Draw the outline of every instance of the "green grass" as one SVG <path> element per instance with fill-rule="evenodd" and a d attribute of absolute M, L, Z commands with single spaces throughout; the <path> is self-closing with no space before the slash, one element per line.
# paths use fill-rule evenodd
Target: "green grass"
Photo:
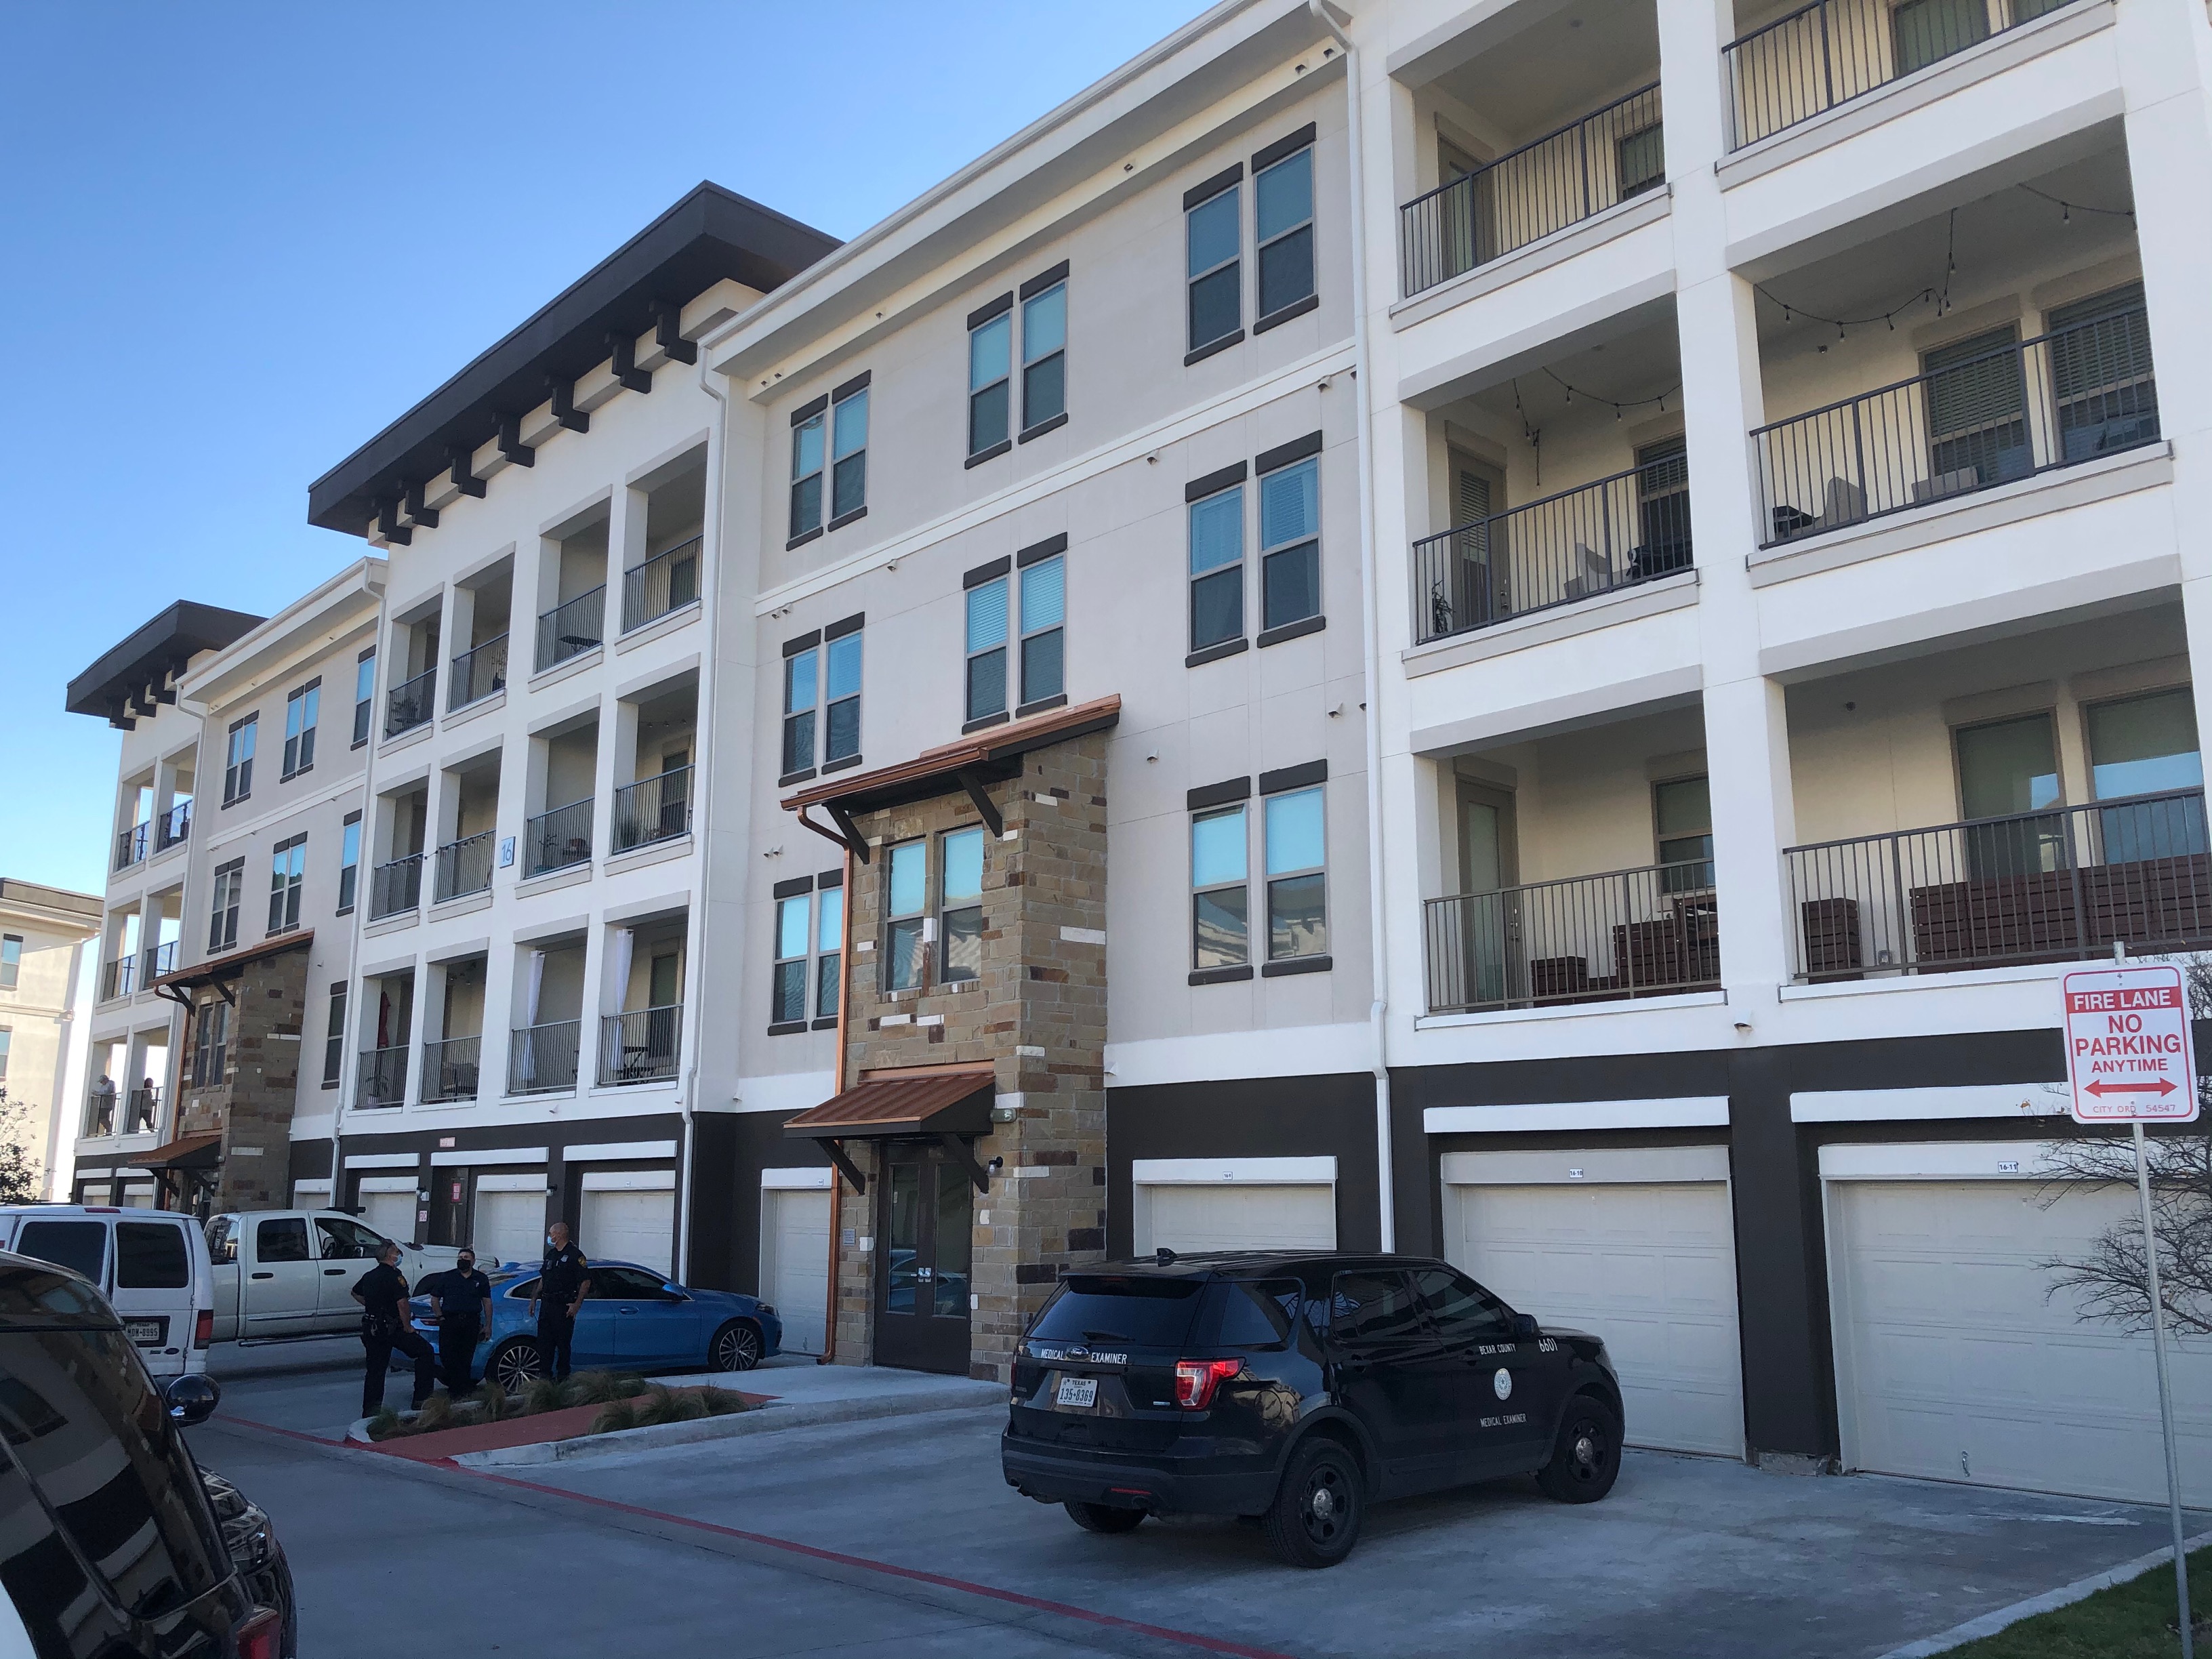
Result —
<path fill-rule="evenodd" d="M 2177 1613 L 2174 1579 L 2170 1559 L 2129 1583 L 2104 1589 L 2073 1605 L 2023 1620 L 1998 1633 L 1949 1650 L 1946 1659 L 2172 1659 L 2182 1650 L 2174 1625 Z M 2197 1653 L 2212 1656 L 2212 1547 L 2193 1552 L 2189 1559 L 2191 1605 Z"/>

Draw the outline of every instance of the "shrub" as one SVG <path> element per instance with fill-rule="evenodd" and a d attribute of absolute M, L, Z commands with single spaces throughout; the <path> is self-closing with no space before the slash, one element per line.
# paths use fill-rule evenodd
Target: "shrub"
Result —
<path fill-rule="evenodd" d="M 609 1401 L 593 1418 L 588 1431 L 592 1434 L 613 1432 L 637 1426 L 637 1408 L 634 1401 L 627 1398 Z"/>
<path fill-rule="evenodd" d="M 556 1409 L 562 1405 L 560 1386 L 549 1378 L 538 1377 L 529 1380 L 525 1385 L 521 1395 L 522 1410 L 525 1414 L 535 1414 Z"/>
<path fill-rule="evenodd" d="M 492 1380 L 486 1378 L 473 1398 L 482 1421 L 489 1422 L 502 1421 L 515 1414 L 518 1409 L 527 1410 L 526 1406 L 520 1407 Z"/>
<path fill-rule="evenodd" d="M 431 1432 L 455 1425 L 453 1401 L 447 1393 L 439 1392 L 432 1395 L 417 1411 L 407 1431 L 415 1434 Z"/>
<path fill-rule="evenodd" d="M 401 1426 L 398 1413 L 392 1407 L 386 1405 L 369 1419 L 367 1426 L 367 1432 L 371 1441 L 380 1441 L 393 1437 L 400 1431 Z"/>

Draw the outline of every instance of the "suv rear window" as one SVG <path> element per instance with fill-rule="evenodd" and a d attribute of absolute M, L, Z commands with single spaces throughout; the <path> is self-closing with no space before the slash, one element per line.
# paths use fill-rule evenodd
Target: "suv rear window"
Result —
<path fill-rule="evenodd" d="M 191 1283 L 190 1264 L 181 1225 L 173 1223 L 123 1221 L 116 1225 L 116 1283 L 118 1289 L 169 1289 L 187 1287 Z"/>
<path fill-rule="evenodd" d="M 1205 1285 L 1200 1280 L 1076 1275 L 1064 1280 L 1058 1293 L 1040 1314 L 1030 1334 L 1031 1338 L 1066 1342 L 1119 1342 L 1142 1348 L 1179 1349 L 1185 1345 Z"/>

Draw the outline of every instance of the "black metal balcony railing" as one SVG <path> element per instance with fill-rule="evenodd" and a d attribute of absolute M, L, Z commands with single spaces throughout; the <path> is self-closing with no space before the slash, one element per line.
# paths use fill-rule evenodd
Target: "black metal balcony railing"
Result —
<path fill-rule="evenodd" d="M 690 832 L 693 769 L 688 766 L 664 772 L 616 790 L 613 821 L 613 850 L 618 853 Z"/>
<path fill-rule="evenodd" d="M 173 939 L 147 948 L 143 953 L 143 963 L 140 985 L 150 987 L 156 979 L 174 970 L 179 965 L 180 941 Z"/>
<path fill-rule="evenodd" d="M 125 1098 L 125 1120 L 123 1133 L 154 1133 L 158 1125 L 163 1091 L 158 1087 L 151 1087 L 142 1085 L 129 1091 Z"/>
<path fill-rule="evenodd" d="M 514 1029 L 511 1035 L 508 1092 L 516 1095 L 573 1089 L 577 1082 L 582 1021 L 567 1020 Z"/>
<path fill-rule="evenodd" d="M 1770 546 L 2154 442 L 2160 431 L 2147 315 L 2139 308 L 2113 312 L 2025 342 L 2016 343 L 1759 429 L 1753 434 L 1765 544 Z"/>
<path fill-rule="evenodd" d="M 436 849 L 433 903 L 439 903 L 486 890 L 491 886 L 495 832 L 485 831 L 441 846 Z"/>
<path fill-rule="evenodd" d="M 699 599 L 698 567 L 702 539 L 696 537 L 657 555 L 623 574 L 623 629 L 626 633 Z"/>
<path fill-rule="evenodd" d="M 425 1043 L 422 1066 L 422 1097 L 425 1103 L 443 1103 L 477 1098 L 482 1038 L 478 1034 Z"/>
<path fill-rule="evenodd" d="M 583 592 L 538 617 L 535 665 L 539 672 L 603 642 L 605 591 L 604 585 Z"/>
<path fill-rule="evenodd" d="M 110 1000 L 130 996 L 135 988 L 137 953 L 134 951 L 104 963 L 101 988 L 101 1000 Z"/>
<path fill-rule="evenodd" d="M 1573 602 L 1686 568 L 1692 562 L 1686 460 L 1679 454 L 1422 539 L 1413 544 L 1415 631 L 1417 643 L 1480 629 L 1530 611 Z"/>
<path fill-rule="evenodd" d="M 1665 183 L 1660 88 L 1656 82 L 1449 182 L 1403 206 L 1401 210 L 1401 272 L 1405 295 L 1409 297 Z"/>
<path fill-rule="evenodd" d="M 536 876 L 587 860 L 592 857 L 592 800 L 587 798 L 526 820 L 526 874 Z"/>
<path fill-rule="evenodd" d="M 188 799 L 175 804 L 158 822 L 155 851 L 162 851 L 188 839 L 192 818 L 192 801 Z"/>
<path fill-rule="evenodd" d="M 360 1055 L 359 1105 L 364 1108 L 393 1107 L 404 1103 L 409 1047 L 404 1044 L 362 1050 Z"/>
<path fill-rule="evenodd" d="M 1429 1012 L 1438 1013 L 1549 1006 L 1680 994 L 1717 986 L 1720 979 L 1717 914 L 1710 860 L 1651 866 L 1427 901 L 1424 905 Z"/>
<path fill-rule="evenodd" d="M 1784 864 L 1797 932 L 1794 969 L 1799 981 L 1826 981 L 2103 957 L 2121 940 L 2134 952 L 2153 953 L 2212 948 L 2212 873 L 2202 789 L 2151 795 L 1787 848 Z"/>
<path fill-rule="evenodd" d="M 376 866 L 372 873 L 370 920 L 413 911 L 419 908 L 422 871 L 428 855 L 417 853 Z"/>
<path fill-rule="evenodd" d="M 683 1008 L 680 1004 L 605 1016 L 602 1019 L 599 1080 L 605 1085 L 672 1079 L 676 1075 Z"/>
<path fill-rule="evenodd" d="M 504 689 L 506 683 L 508 636 L 504 632 L 452 659 L 448 710 L 461 708 Z"/>
<path fill-rule="evenodd" d="M 147 858 L 151 842 L 153 826 L 151 820 L 139 823 L 118 834 L 114 868 L 118 871 L 131 867 Z"/>
<path fill-rule="evenodd" d="M 101 1087 L 107 1080 L 99 1079 L 87 1092 L 83 1133 L 87 1137 L 105 1137 L 116 1133 L 118 1097 L 111 1085 Z"/>
<path fill-rule="evenodd" d="M 428 722 L 434 716 L 436 671 L 434 666 L 388 691 L 385 737 L 390 738 Z"/>
<path fill-rule="evenodd" d="M 2069 0 L 1906 0 L 1893 6 L 1864 0 L 1815 0 L 1811 3 L 1731 42 L 1722 50 L 1732 91 L 1735 148 L 1743 147 L 1960 52 L 1994 35 L 2057 9 Z"/>

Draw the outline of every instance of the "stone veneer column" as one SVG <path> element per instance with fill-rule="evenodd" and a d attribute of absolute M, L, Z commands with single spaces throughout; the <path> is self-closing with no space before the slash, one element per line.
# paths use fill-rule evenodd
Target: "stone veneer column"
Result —
<path fill-rule="evenodd" d="M 299 1084 L 309 951 L 289 950 L 250 963 L 233 986 L 235 997 L 222 1086 L 195 1091 L 179 1114 L 175 1131 L 180 1134 L 220 1132 L 222 1157 L 213 1204 L 217 1210 L 282 1207 L 289 1204 L 289 1135 Z M 210 989 L 200 995 L 203 1002 L 220 994 Z"/>

